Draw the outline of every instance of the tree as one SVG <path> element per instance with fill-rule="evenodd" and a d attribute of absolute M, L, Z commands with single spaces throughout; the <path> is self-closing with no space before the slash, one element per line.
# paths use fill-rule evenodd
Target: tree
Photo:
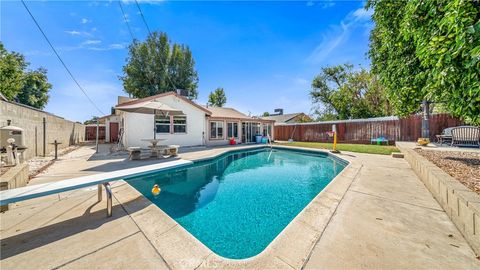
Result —
<path fill-rule="evenodd" d="M 264 112 L 262 116 L 262 117 L 266 117 L 270 116 L 270 113 L 268 112 Z"/>
<path fill-rule="evenodd" d="M 208 102 L 209 105 L 219 107 L 223 107 L 226 103 L 227 99 L 225 94 L 224 89 L 219 87 L 215 91 L 210 93 L 209 95 Z"/>
<path fill-rule="evenodd" d="M 24 55 L 14 52 L 8 52 L 4 47 L 3 43 L 0 42 L 0 91 L 7 99 L 12 101 L 14 100 L 19 102 L 36 108 L 43 109 L 47 103 L 49 98 L 48 93 L 52 86 L 48 81 L 47 74 L 47 70 L 41 67 L 36 70 L 28 70 L 29 63 L 25 61 Z"/>
<path fill-rule="evenodd" d="M 84 121 L 83 125 L 84 123 L 84 125 L 97 124 L 97 122 L 99 118 L 100 117 L 94 116 L 92 116 L 92 118 L 88 120 Z"/>
<path fill-rule="evenodd" d="M 425 98 L 426 94 L 424 87 L 426 83 L 427 75 L 425 70 L 421 65 L 415 54 L 415 48 L 411 39 L 407 39 L 402 36 L 400 32 L 400 28 L 402 21 L 402 15 L 405 10 L 406 1 L 392 1 L 372 0 L 367 2 L 367 8 L 374 8 L 374 13 L 372 17 L 375 22 L 375 26 L 372 30 L 370 36 L 370 45 L 369 56 L 371 60 L 371 71 L 378 76 L 382 84 L 387 89 L 387 95 L 397 115 L 406 116 L 411 114 L 420 110 L 421 101 Z"/>
<path fill-rule="evenodd" d="M 17 97 L 20 103 L 28 105 L 37 108 L 43 109 L 46 104 L 47 104 L 49 97 L 48 93 L 52 86 L 47 79 L 47 72 L 45 68 L 40 68 L 34 71 L 30 71 L 24 74 L 24 84 L 22 90 Z"/>
<path fill-rule="evenodd" d="M 418 111 L 422 99 L 441 103 L 452 114 L 463 118 L 468 122 L 480 125 L 480 9 L 477 1 L 453 0 L 449 1 L 431 0 L 394 1 L 378 0 L 369 0 L 366 7 L 374 9 L 373 19 L 376 27 L 371 31 L 369 55 L 372 61 L 372 71 L 379 76 L 387 91 L 396 112 L 403 115 Z"/>
<path fill-rule="evenodd" d="M 354 71 L 352 65 L 346 64 L 329 67 L 324 67 L 319 75 L 314 78 L 310 95 L 317 108 L 315 113 L 319 116 L 319 120 L 328 120 L 358 118 L 365 118 L 389 115 L 391 112 L 390 106 L 383 89 L 376 77 L 366 70 Z"/>
<path fill-rule="evenodd" d="M 141 98 L 178 89 L 187 90 L 194 100 L 198 95 L 197 89 L 198 81 L 198 75 L 195 69 L 195 63 L 191 51 L 187 46 L 175 44 L 171 45 L 166 34 L 161 32 L 154 32 L 143 42 L 133 41 L 129 48 L 129 55 L 126 63 L 123 68 L 124 76 L 119 77 L 123 82 L 125 91 L 137 98 Z"/>

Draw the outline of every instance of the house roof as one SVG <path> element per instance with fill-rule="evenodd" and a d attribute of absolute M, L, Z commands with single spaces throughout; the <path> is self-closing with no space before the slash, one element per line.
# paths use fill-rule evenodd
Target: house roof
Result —
<path fill-rule="evenodd" d="M 289 113 L 291 114 L 274 115 L 263 117 L 261 117 L 261 119 L 268 120 L 273 120 L 277 123 L 285 123 L 297 116 L 300 115 L 304 114 L 302 113 Z"/>
<path fill-rule="evenodd" d="M 199 105 L 185 97 L 177 94 L 176 92 L 170 91 L 172 92 L 167 92 L 151 96 L 145 98 L 137 99 L 123 103 L 120 104 L 115 107 L 120 109 L 120 108 L 124 106 L 131 105 L 143 102 L 148 101 L 167 96 L 172 95 L 196 107 L 201 110 L 205 111 L 206 113 L 210 115 L 211 111 L 202 106 Z"/>
<path fill-rule="evenodd" d="M 218 107 L 203 107 L 212 112 L 211 117 L 226 118 L 231 118 L 246 119 L 250 119 L 252 118 L 232 108 Z"/>
<path fill-rule="evenodd" d="M 263 119 L 250 117 L 236 110 L 237 109 L 222 107 L 205 107 L 206 109 L 210 110 L 212 114 L 211 113 L 210 117 L 215 118 L 225 118 L 234 119 L 247 120 L 266 121 Z"/>

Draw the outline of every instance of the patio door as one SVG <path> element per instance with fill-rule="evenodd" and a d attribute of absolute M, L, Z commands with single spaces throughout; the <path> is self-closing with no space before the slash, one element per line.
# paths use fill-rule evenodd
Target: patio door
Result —
<path fill-rule="evenodd" d="M 242 143 L 248 143 L 255 142 L 255 135 L 260 134 L 260 123 L 252 122 L 242 122 Z"/>

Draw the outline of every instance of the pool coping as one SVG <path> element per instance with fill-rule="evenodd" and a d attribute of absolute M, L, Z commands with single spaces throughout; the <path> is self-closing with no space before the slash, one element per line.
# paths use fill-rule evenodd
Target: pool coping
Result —
<path fill-rule="evenodd" d="M 222 257 L 211 250 L 158 207 L 151 202 L 134 188 L 124 181 L 117 181 L 113 187 L 114 196 L 171 269 L 204 269 L 219 268 L 223 269 L 234 268 L 263 269 L 301 269 L 307 261 L 312 251 L 335 212 L 344 195 L 360 170 L 361 166 L 351 159 L 332 154 L 324 150 L 285 146 L 273 146 L 277 149 L 284 149 L 299 150 L 330 155 L 348 162 L 345 168 L 288 224 L 262 252 L 252 257 L 244 259 L 231 259 Z M 209 160 L 231 152 L 266 147 L 257 145 L 249 147 L 223 149 L 209 156 L 189 160 L 195 162 Z"/>

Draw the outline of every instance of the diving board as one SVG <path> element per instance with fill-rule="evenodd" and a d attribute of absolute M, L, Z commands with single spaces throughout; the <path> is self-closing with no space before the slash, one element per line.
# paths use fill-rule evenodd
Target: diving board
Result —
<path fill-rule="evenodd" d="M 18 188 L 0 191 L 0 205 L 7 205 L 7 204 L 63 192 L 78 189 L 96 185 L 99 185 L 99 200 L 101 200 L 101 185 L 105 185 L 107 192 L 107 196 L 111 196 L 108 183 L 111 182 L 121 180 L 127 177 L 133 177 L 145 175 L 150 173 L 193 164 L 193 162 L 188 160 L 177 160 L 166 162 L 126 169 L 80 177 L 63 180 L 49 183 L 34 185 Z"/>

